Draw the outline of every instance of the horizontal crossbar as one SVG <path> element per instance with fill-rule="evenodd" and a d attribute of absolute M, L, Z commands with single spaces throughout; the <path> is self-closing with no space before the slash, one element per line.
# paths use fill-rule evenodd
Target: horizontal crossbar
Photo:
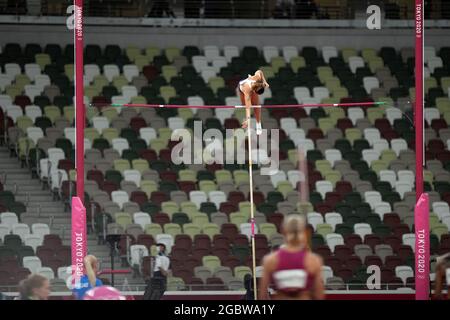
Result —
<path fill-rule="evenodd" d="M 245 108 L 245 106 L 238 105 L 238 106 L 215 105 L 207 106 L 202 106 L 180 105 L 172 105 L 150 104 L 90 104 L 91 107 L 101 106 L 122 107 L 162 108 L 182 108 L 205 109 L 230 109 Z M 377 106 L 387 104 L 386 102 L 355 102 L 353 103 L 340 103 L 318 104 L 308 104 L 286 105 L 263 105 L 251 106 L 251 108 L 294 108 L 317 107 L 342 107 L 373 106 Z"/>

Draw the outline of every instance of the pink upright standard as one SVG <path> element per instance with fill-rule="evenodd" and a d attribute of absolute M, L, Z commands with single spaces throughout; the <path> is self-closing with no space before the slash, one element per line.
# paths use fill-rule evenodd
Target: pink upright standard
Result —
<path fill-rule="evenodd" d="M 75 148 L 76 154 L 76 163 L 75 165 L 77 173 L 76 178 L 76 186 L 77 196 L 84 202 L 84 138 L 85 116 L 83 68 L 84 65 L 83 60 L 83 0 L 74 0 L 75 8 L 75 18 L 74 39 L 75 73 L 75 106 L 76 144 Z"/>
<path fill-rule="evenodd" d="M 424 91 L 423 93 L 424 87 L 423 71 L 424 65 L 423 60 L 424 38 L 423 0 L 416 0 L 415 13 L 415 91 L 414 121 L 415 131 L 415 141 L 416 163 L 416 201 L 418 201 L 423 192 L 423 187 L 424 149 Z"/>
<path fill-rule="evenodd" d="M 415 233 L 416 237 L 415 244 L 415 278 L 416 300 L 429 300 L 430 280 L 430 245 L 429 241 L 430 237 L 429 230 L 429 196 L 426 194 L 422 194 L 417 203 L 415 209 Z"/>
<path fill-rule="evenodd" d="M 87 251 L 86 218 L 86 210 L 81 201 L 79 197 L 72 197 L 72 233 L 71 237 L 72 249 L 72 284 L 78 283 L 81 276 L 85 273 L 83 260 L 86 255 Z"/>

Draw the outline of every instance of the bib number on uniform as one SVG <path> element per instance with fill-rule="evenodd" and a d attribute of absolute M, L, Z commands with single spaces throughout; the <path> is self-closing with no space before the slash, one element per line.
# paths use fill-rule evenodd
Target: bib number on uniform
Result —
<path fill-rule="evenodd" d="M 279 289 L 303 289 L 306 287 L 307 277 L 307 273 L 303 270 L 282 270 L 284 271 L 279 271 L 274 274 L 274 278 L 276 282 Z"/>

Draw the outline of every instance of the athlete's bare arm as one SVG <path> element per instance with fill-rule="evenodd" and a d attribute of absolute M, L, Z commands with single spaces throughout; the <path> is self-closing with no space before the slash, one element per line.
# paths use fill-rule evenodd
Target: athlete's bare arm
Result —
<path fill-rule="evenodd" d="M 247 92 L 245 89 L 244 93 L 245 99 L 244 97 L 245 101 L 245 104 L 246 108 L 251 108 L 252 105 L 251 100 L 251 92 Z"/>
<path fill-rule="evenodd" d="M 269 298 L 268 290 L 271 279 L 271 274 L 275 271 L 277 262 L 276 259 L 276 255 L 273 253 L 264 257 L 263 262 L 263 274 L 262 278 L 260 282 L 259 294 L 258 295 L 259 299 L 264 300 L 268 300 Z"/>
<path fill-rule="evenodd" d="M 244 89 L 244 96 L 246 111 L 246 117 L 242 124 L 242 128 L 246 129 L 248 125 L 248 121 L 251 115 L 251 105 L 252 107 L 251 98 L 251 89 L 247 89 L 247 85 Z"/>

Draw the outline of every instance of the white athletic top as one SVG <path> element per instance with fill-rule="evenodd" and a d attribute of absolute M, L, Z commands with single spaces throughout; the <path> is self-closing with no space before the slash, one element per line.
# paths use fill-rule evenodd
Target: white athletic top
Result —
<path fill-rule="evenodd" d="M 160 267 L 161 268 L 166 271 L 168 271 L 169 270 L 170 260 L 168 257 L 164 256 L 159 256 L 159 254 L 156 258 L 154 268 L 154 272 L 159 271 L 160 271 Z"/>
<path fill-rule="evenodd" d="M 245 79 L 239 82 L 239 88 L 242 93 L 243 91 L 242 86 L 247 83 L 249 83 L 249 85 L 250 85 L 255 82 L 256 82 L 255 80 L 248 78 L 250 77 L 252 76 L 250 75 L 249 74 L 247 79 Z"/>

